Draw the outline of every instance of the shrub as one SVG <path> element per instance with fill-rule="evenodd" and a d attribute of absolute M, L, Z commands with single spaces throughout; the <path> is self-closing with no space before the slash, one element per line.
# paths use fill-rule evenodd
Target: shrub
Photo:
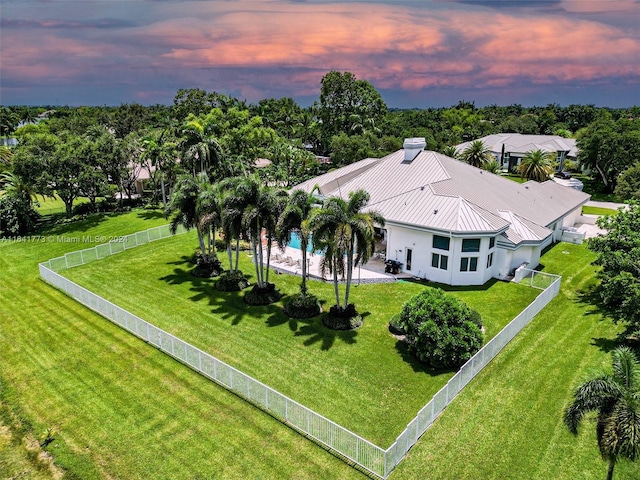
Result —
<path fill-rule="evenodd" d="M 400 321 L 401 320 L 401 316 L 398 312 L 398 314 L 396 314 L 390 319 L 389 324 L 389 330 L 392 334 L 397 335 L 405 335 L 406 333 L 403 328 Z"/>
<path fill-rule="evenodd" d="M 406 331 L 409 351 L 415 355 L 419 360 L 434 368 L 444 368 L 459 367 L 481 348 L 483 338 L 481 330 L 481 317 L 463 302 L 437 288 L 427 288 L 426 290 L 409 300 L 403 307 L 400 318 L 400 326 Z"/>
<path fill-rule="evenodd" d="M 268 305 L 277 302 L 281 297 L 280 291 L 276 290 L 274 283 L 269 283 L 266 287 L 262 288 L 256 285 L 244 295 L 244 301 L 249 305 L 257 306 Z"/>
<path fill-rule="evenodd" d="M 334 330 L 350 330 L 358 328 L 364 323 L 361 315 L 359 315 L 355 308 L 354 304 L 349 304 L 347 308 L 345 309 L 336 305 L 332 306 L 329 311 L 323 316 L 322 321 L 325 326 Z"/>
<path fill-rule="evenodd" d="M 242 272 L 238 271 L 234 271 L 232 272 L 229 271 L 222 273 L 215 283 L 214 288 L 219 291 L 227 292 L 240 291 L 248 287 L 250 284 L 249 282 Z"/>
<path fill-rule="evenodd" d="M 36 228 L 40 215 L 34 208 L 30 200 L 23 198 L 19 195 L 12 195 L 8 194 L 0 197 L 0 236 L 9 236 L 24 235 L 33 232 Z"/>
<path fill-rule="evenodd" d="M 318 298 L 314 295 L 308 294 L 304 296 L 300 293 L 290 297 L 285 304 L 283 310 L 286 315 L 292 318 L 302 319 L 314 317 L 321 313 L 321 307 Z"/>
<path fill-rule="evenodd" d="M 194 276 L 200 278 L 210 278 L 219 276 L 223 270 L 220 260 L 216 257 L 211 258 L 201 253 L 196 253 L 194 259 L 195 266 L 191 273 Z"/>

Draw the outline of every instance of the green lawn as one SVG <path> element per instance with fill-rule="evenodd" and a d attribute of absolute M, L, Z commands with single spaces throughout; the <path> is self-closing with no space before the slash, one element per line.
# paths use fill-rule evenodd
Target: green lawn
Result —
<path fill-rule="evenodd" d="M 323 327 L 319 317 L 307 321 L 291 320 L 282 313 L 282 303 L 264 307 L 248 307 L 242 299 L 243 293 L 220 293 L 212 287 L 213 281 L 194 278 L 188 271 L 185 255 L 194 251 L 197 244 L 195 234 L 191 233 L 133 249 L 102 261 L 65 271 L 64 275 L 83 286 L 226 362 L 308 407 L 384 448 L 390 445 L 407 424 L 454 373 L 432 372 L 415 363 L 402 344 L 388 332 L 388 320 L 402 309 L 402 304 L 425 287 L 419 283 L 364 284 L 353 288 L 353 301 L 365 316 L 365 325 L 357 331 L 337 332 Z M 485 287 L 457 289 L 455 294 L 480 311 L 485 320 L 488 339 L 492 337 L 531 302 L 540 291 L 522 286 L 500 282 L 492 282 Z M 300 278 L 288 275 L 275 275 L 270 277 L 285 294 L 297 293 Z M 333 298 L 333 284 L 311 281 L 308 288 L 330 306 Z M 241 267 L 244 272 L 252 272 L 253 266 L 247 254 L 242 253 Z"/>
<path fill-rule="evenodd" d="M 67 251 L 93 246 L 74 243 L 0 243 L 0 403 L 9 416 L 0 419 L 21 435 L 37 435 L 51 425 L 59 431 L 49 449 L 68 478 L 168 478 L 183 479 L 206 478 L 364 478 L 360 473 L 263 413 L 66 297 L 38 279 L 37 263 Z M 610 366 L 609 350 L 618 330 L 591 305 L 587 292 L 593 281 L 592 255 L 582 246 L 559 244 L 541 258 L 547 272 L 563 274 L 562 293 L 454 400 L 391 476 L 396 479 L 432 478 L 597 479 L 605 477 L 606 465 L 598 456 L 593 423 L 588 421 L 578 439 L 568 434 L 561 422 L 562 409 L 569 403 L 572 389 L 593 367 Z M 86 235 L 121 235 L 149 228 L 164 222 L 160 215 L 145 211 L 113 217 L 97 217 L 56 230 L 55 235 L 79 237 Z M 2 477 L 18 477 L 30 463 L 17 447 L 14 455 L 0 454 Z M 616 468 L 616 479 L 637 479 L 640 473 L 637 466 L 623 461 Z M 336 337 L 331 347 L 322 351 L 322 338 L 310 346 L 329 357 L 344 342 Z M 366 329 L 376 325 L 371 314 L 356 337 L 358 346 L 365 338 Z M 135 285 L 130 293 L 141 298 L 143 292 Z M 7 465 L 6 457 L 20 460 Z M 188 281 L 177 286 L 189 290 Z M 179 262 L 171 268 L 186 269 Z M 250 321 L 240 317 L 238 326 Z M 36 473 L 21 478 L 39 478 Z"/>
<path fill-rule="evenodd" d="M 583 206 L 582 209 L 582 215 L 596 215 L 600 216 L 605 215 L 616 215 L 618 210 L 599 207 Z"/>
<path fill-rule="evenodd" d="M 48 197 L 38 196 L 37 201 L 39 205 L 35 209 L 42 215 L 48 215 L 52 214 L 65 213 L 66 211 L 64 202 L 56 195 L 55 197 Z M 85 197 L 78 197 L 73 203 L 74 207 L 81 204 L 85 203 L 89 203 L 89 199 Z"/>

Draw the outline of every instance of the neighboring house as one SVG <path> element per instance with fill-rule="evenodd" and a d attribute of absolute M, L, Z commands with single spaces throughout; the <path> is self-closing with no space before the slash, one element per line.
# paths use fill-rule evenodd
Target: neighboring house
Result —
<path fill-rule="evenodd" d="M 421 278 L 452 285 L 480 285 L 493 278 L 504 279 L 513 273 L 516 268 L 527 262 L 531 268 L 538 265 L 542 250 L 551 243 L 561 239 L 564 228 L 573 226 L 584 204 L 590 199 L 589 195 L 560 185 L 552 181 L 541 183 L 531 181 L 521 184 L 432 151 L 425 151 L 426 141 L 422 138 L 405 139 L 403 149 L 379 159 L 368 158 L 309 180 L 295 187 L 309 192 L 318 184 L 322 197 L 339 196 L 346 199 L 350 192 L 362 189 L 370 194 L 369 208 L 382 214 L 386 220 L 384 235 L 386 243 L 386 258 L 403 262 L 403 270 Z"/>
<path fill-rule="evenodd" d="M 483 137 L 477 140 L 482 141 L 505 170 L 511 171 L 520 164 L 521 160 L 528 152 L 536 150 L 555 153 L 558 166 L 556 170 L 560 171 L 564 169 L 564 162 L 568 159 L 576 161 L 578 151 L 576 145 L 576 140 L 572 138 L 565 138 L 554 135 L 529 135 L 514 133 L 503 133 Z M 473 142 L 465 142 L 454 147 L 460 154 Z"/>

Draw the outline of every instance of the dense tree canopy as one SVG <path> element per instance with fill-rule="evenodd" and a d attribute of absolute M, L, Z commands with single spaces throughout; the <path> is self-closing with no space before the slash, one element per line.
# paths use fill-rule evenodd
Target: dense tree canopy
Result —
<path fill-rule="evenodd" d="M 599 291 L 603 305 L 608 308 L 614 321 L 623 321 L 632 329 L 640 329 L 640 205 L 636 203 L 631 203 L 628 208 L 619 210 L 617 215 L 599 217 L 597 224 L 608 232 L 604 236 L 593 237 L 589 242 L 588 247 L 599 255 L 595 264 L 602 266 L 598 274 L 600 281 Z"/>

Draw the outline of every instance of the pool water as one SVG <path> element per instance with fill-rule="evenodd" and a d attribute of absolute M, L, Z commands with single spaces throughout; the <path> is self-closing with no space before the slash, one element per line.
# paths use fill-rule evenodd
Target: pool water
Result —
<path fill-rule="evenodd" d="M 291 240 L 288 245 L 290 247 L 299 250 L 301 250 L 301 246 L 300 237 L 298 233 L 293 233 L 291 236 Z M 307 252 L 311 253 L 312 251 L 312 247 L 311 242 L 312 238 L 310 234 L 307 248 Z M 315 253 L 319 253 L 321 252 L 317 252 Z"/>

